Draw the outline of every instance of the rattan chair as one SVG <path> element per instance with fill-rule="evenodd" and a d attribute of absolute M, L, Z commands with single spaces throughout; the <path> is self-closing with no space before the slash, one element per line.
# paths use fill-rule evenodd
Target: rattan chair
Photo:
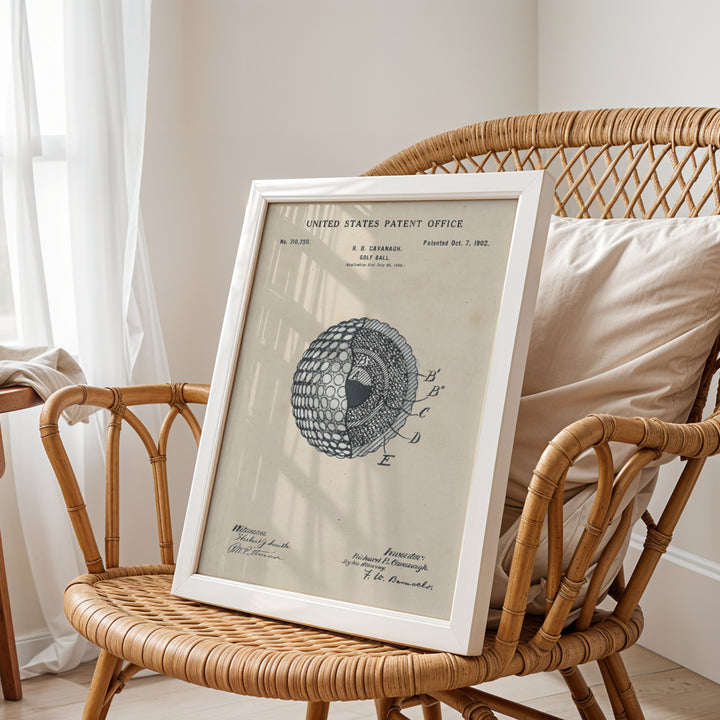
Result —
<path fill-rule="evenodd" d="M 713 415 L 700 422 L 711 378 L 719 367 L 717 342 L 707 363 L 695 406 L 686 425 L 592 414 L 562 431 L 539 458 L 524 508 L 499 629 L 487 633 L 484 653 L 471 657 L 400 647 L 202 605 L 169 595 L 173 570 L 173 540 L 169 514 L 166 451 L 169 431 L 178 415 L 186 419 L 197 439 L 201 430 L 187 403 L 206 403 L 207 387 L 196 385 L 166 385 L 108 389 L 73 387 L 58 391 L 45 405 L 41 419 L 42 439 L 61 485 L 89 573 L 71 582 L 65 594 L 65 611 L 75 629 L 101 650 L 83 718 L 104 718 L 113 697 L 139 669 L 146 668 L 196 684 L 247 695 L 308 701 L 309 720 L 325 720 L 330 702 L 373 698 L 380 720 L 403 720 L 402 708 L 419 703 L 427 720 L 437 720 L 443 703 L 473 720 L 496 718 L 495 711 L 522 720 L 546 720 L 555 717 L 488 694 L 475 687 L 495 678 L 560 670 L 583 720 L 604 718 L 578 667 L 597 660 L 616 718 L 644 718 L 619 653 L 636 642 L 644 625 L 638 603 L 671 536 L 706 459 L 720 449 L 720 420 Z M 551 168 L 557 180 L 556 213 L 581 217 L 646 217 L 720 213 L 720 185 L 716 156 L 720 140 L 720 109 L 650 108 L 540 114 L 479 123 L 420 142 L 372 169 L 369 174 L 454 173 Z M 591 583 L 580 618 L 567 628 L 565 623 L 586 571 L 631 478 L 661 452 L 685 458 L 678 485 L 656 524 L 646 512 L 647 543 L 627 582 L 618 574 L 611 587 L 612 609 L 596 610 L 596 580 Z M 160 565 L 119 567 L 118 471 L 121 425 L 135 430 L 146 447 L 153 473 L 158 523 Z M 95 540 L 84 503 L 57 428 L 62 408 L 76 403 L 100 406 L 110 411 L 107 445 L 107 501 L 104 560 Z M 566 471 L 575 458 L 591 447 L 599 457 L 598 494 L 582 538 L 567 568 L 562 561 L 562 491 Z M 525 614 L 530 575 L 544 522 L 549 528 L 548 601 L 544 617 Z M 165 403 L 170 410 L 156 443 L 132 410 L 135 405 Z M 629 516 L 603 554 L 594 578 L 601 578 L 630 529 Z M 610 442 L 636 446 L 634 455 L 617 476 L 613 476 Z"/>

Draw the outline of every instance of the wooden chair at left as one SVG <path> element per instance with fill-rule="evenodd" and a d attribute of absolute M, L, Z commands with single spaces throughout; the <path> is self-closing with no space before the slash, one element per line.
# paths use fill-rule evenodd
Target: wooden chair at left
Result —
<path fill-rule="evenodd" d="M 0 680 L 2 685 L 3 695 L 6 700 L 20 700 L 22 696 L 22 691 L 9 598 L 9 594 L 2 545 L 2 540 L 0 535 Z M 41 404 L 42 400 L 31 387 L 24 386 L 10 386 L 0 388 L 0 414 L 23 409 Z M 0 431 L 0 479 L 3 475 L 5 470 L 5 460 L 2 441 L 2 436 Z"/>

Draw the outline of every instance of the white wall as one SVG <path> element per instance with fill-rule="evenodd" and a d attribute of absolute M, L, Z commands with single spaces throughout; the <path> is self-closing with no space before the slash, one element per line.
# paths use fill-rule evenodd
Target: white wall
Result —
<path fill-rule="evenodd" d="M 538 98 L 540 111 L 661 105 L 720 106 L 720 86 L 715 79 L 720 62 L 720 45 L 716 39 L 720 23 L 720 5 L 712 0 L 606 0 L 601 4 L 587 0 L 538 0 L 538 37 L 539 53 Z M 646 619 L 642 644 L 720 683 L 720 631 L 712 616 L 720 604 L 720 527 L 715 518 L 720 502 L 720 458 L 711 458 L 676 532 L 670 552 L 665 556 L 642 604 Z M 675 475 L 668 467 L 661 475 L 657 495 L 650 508 L 657 520 L 660 505 L 659 498 L 668 494 Z M 630 558 L 637 558 L 637 548 L 631 551 Z"/>
<path fill-rule="evenodd" d="M 605 107 L 631 107 L 657 105 L 720 106 L 720 87 L 715 80 L 720 54 L 717 33 L 720 26 L 720 4 L 711 0 L 609 0 L 599 3 L 588 0 L 538 0 L 538 48 L 539 56 L 538 95 L 540 111 Z"/>
<path fill-rule="evenodd" d="M 486 118 L 535 111 L 537 105 L 535 0 L 393 0 L 312 0 L 300 3 L 290 0 L 155 0 L 143 209 L 171 367 L 176 377 L 202 381 L 210 378 L 234 257 L 250 183 L 254 178 L 342 176 L 361 173 L 389 155 L 427 136 Z"/>

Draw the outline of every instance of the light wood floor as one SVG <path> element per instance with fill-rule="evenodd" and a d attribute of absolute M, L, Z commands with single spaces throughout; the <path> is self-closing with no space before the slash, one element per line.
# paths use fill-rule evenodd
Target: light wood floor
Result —
<path fill-rule="evenodd" d="M 241 697 L 189 685 L 182 682 L 153 675 L 133 678 L 122 693 L 114 701 L 108 720 L 142 720 L 146 718 L 176 720 L 304 720 L 304 705 L 300 703 Z M 627 666 L 648 720 L 720 720 L 720 686 L 640 647 L 635 647 L 625 653 Z M 24 699 L 19 702 L 0 702 L 0 720 L 79 720 L 84 699 L 92 672 L 92 665 L 84 665 L 62 676 L 45 676 L 23 681 Z M 529 704 L 543 711 L 573 720 L 578 717 L 558 673 L 539 676 L 508 678 L 484 685 L 483 689 Z M 374 720 L 374 705 L 368 702 L 335 703 L 331 706 L 329 720 Z M 601 681 L 596 668 L 589 665 L 586 676 L 590 685 L 596 685 Z M 609 719 L 613 717 L 602 692 L 596 692 Z M 460 716 L 449 710 L 443 710 L 443 718 L 458 720 Z M 408 714 L 417 717 L 413 709 Z"/>

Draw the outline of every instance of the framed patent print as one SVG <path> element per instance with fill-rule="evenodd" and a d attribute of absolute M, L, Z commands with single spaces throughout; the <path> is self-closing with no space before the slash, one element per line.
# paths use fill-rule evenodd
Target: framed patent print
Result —
<path fill-rule="evenodd" d="M 393 642 L 466 654 L 481 652 L 514 429 L 552 198 L 552 183 L 542 171 L 493 174 L 269 181 L 252 184 L 218 352 L 172 591 L 184 597 L 272 617 Z"/>

